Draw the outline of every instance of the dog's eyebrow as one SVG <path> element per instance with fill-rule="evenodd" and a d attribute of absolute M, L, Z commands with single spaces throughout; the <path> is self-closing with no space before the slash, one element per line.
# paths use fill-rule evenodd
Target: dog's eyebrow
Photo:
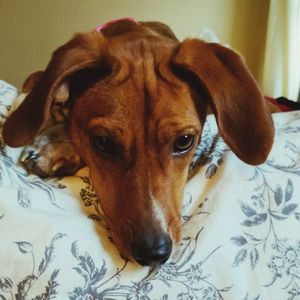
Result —
<path fill-rule="evenodd" d="M 89 121 L 87 125 L 87 129 L 91 131 L 99 129 L 108 133 L 121 136 L 122 135 L 124 131 L 123 128 L 120 127 L 119 124 L 114 123 L 111 119 L 104 118 L 102 117 L 97 117 L 99 118 L 94 118 Z"/>
<path fill-rule="evenodd" d="M 187 111 L 183 114 L 173 113 L 166 116 L 164 116 L 160 118 L 156 121 L 158 129 L 159 129 L 166 126 L 173 127 L 177 128 L 178 126 L 180 128 L 188 126 L 197 127 L 195 128 L 200 127 L 200 123 L 199 123 L 198 118 L 198 116 L 196 113 Z M 199 126 L 196 125 L 198 122 Z"/>
<path fill-rule="evenodd" d="M 90 120 L 89 121 L 87 125 L 88 128 L 91 129 L 95 127 L 101 126 L 106 123 L 104 119 L 101 117 L 97 117 L 99 118 L 94 118 Z"/>
<path fill-rule="evenodd" d="M 162 118 L 157 121 L 156 126 L 157 130 L 156 131 L 158 136 L 156 137 L 163 143 L 167 143 L 171 140 L 177 137 L 181 134 L 185 134 L 189 133 L 194 134 L 199 134 L 201 130 L 201 124 L 197 125 L 197 122 L 193 122 L 193 119 L 192 114 L 188 114 L 185 118 L 181 118 L 177 120 L 173 117 L 177 115 L 175 113 L 174 115 Z"/>

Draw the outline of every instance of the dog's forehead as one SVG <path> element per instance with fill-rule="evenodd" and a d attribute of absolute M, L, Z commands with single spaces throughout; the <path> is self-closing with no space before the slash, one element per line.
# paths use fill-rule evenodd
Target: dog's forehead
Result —
<path fill-rule="evenodd" d="M 124 45 L 120 51 L 115 50 L 116 45 L 110 49 L 110 59 L 115 62 L 116 67 L 112 74 L 107 78 L 100 80 L 90 87 L 79 102 L 85 108 L 79 110 L 86 113 L 81 113 L 80 118 L 91 118 L 105 116 L 118 120 L 126 119 L 130 119 L 138 123 L 138 119 L 147 116 L 150 121 L 154 118 L 160 118 L 165 115 L 182 115 L 186 112 L 195 112 L 194 101 L 193 103 L 190 88 L 186 83 L 176 77 L 171 68 L 171 59 L 177 46 L 173 42 L 165 45 L 154 39 L 151 44 L 147 41 L 141 40 L 137 42 Z"/>
<path fill-rule="evenodd" d="M 135 127 L 147 123 L 152 123 L 169 116 L 173 116 L 173 119 L 179 119 L 180 122 L 186 115 L 192 115 L 196 118 L 197 112 L 190 88 L 186 83 L 176 80 L 172 82 L 171 76 L 168 82 L 155 74 L 147 75 L 136 72 L 136 74 L 132 74 L 124 81 L 118 84 L 112 84 L 111 80 L 105 81 L 100 81 L 90 88 L 78 102 L 79 107 L 73 111 L 79 113 L 75 117 L 80 119 L 83 123 L 87 123 L 94 118 L 109 118 L 113 122 L 122 124 L 124 126 Z M 152 77 L 148 84 L 146 77 Z M 144 85 L 140 84 L 144 81 Z"/>

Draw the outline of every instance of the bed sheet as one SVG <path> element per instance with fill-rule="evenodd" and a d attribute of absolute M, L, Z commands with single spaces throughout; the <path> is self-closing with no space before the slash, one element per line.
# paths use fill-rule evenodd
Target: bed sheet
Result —
<path fill-rule="evenodd" d="M 266 299 L 300 299 L 300 112 L 273 114 L 276 131 L 275 143 L 266 163 L 255 167 L 241 162 L 228 148 L 218 134 L 215 120 L 212 115 L 207 120 L 200 145 L 192 164 L 200 166 L 199 170 L 185 187 L 182 218 L 182 240 L 166 264 L 158 268 L 143 267 L 123 260 L 109 237 L 101 208 L 101 199 L 96 198 L 86 167 L 74 176 L 44 180 L 29 174 L 16 162 L 20 149 L 9 148 L 1 142 L 0 154 L 0 299 L 116 299 L 154 300 L 229 299 L 249 300 Z M 2 125 L 13 106 L 18 91 L 12 86 L 0 80 L 0 117 Z"/>

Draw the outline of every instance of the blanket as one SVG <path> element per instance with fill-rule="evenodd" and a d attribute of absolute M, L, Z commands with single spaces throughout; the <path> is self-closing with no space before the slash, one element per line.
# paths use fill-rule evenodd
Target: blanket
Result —
<path fill-rule="evenodd" d="M 261 299 L 300 299 L 300 111 L 273 114 L 276 133 L 274 145 L 266 162 L 258 166 L 247 165 L 238 159 L 219 136 L 214 116 L 208 116 L 202 136 L 202 141 L 192 162 L 193 167 L 198 166 L 199 170 L 187 184 L 184 193 L 182 212 L 182 240 L 175 248 L 171 257 L 163 266 L 154 268 L 140 266 L 136 263 L 122 260 L 109 235 L 101 207 L 101 199 L 97 198 L 90 181 L 86 167 L 73 176 L 43 180 L 36 176 L 28 174 L 17 162 L 21 149 L 12 149 L 0 142 L 0 299 L 70 299 L 74 300 L 111 299 L 161 300 L 222 299 L 256 300 Z M 6 82 L 0 80 L 0 127 L 13 107 L 18 91 Z"/>

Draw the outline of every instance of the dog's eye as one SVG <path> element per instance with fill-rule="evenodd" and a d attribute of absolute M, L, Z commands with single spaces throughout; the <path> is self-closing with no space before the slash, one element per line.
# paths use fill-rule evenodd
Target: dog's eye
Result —
<path fill-rule="evenodd" d="M 91 143 L 95 150 L 103 154 L 113 155 L 116 154 L 116 145 L 114 141 L 111 137 L 105 136 L 92 136 L 91 139 Z"/>
<path fill-rule="evenodd" d="M 195 140 L 195 136 L 191 134 L 185 134 L 176 139 L 173 148 L 173 154 L 176 155 L 180 155 L 185 153 L 189 151 L 194 146 Z"/>

